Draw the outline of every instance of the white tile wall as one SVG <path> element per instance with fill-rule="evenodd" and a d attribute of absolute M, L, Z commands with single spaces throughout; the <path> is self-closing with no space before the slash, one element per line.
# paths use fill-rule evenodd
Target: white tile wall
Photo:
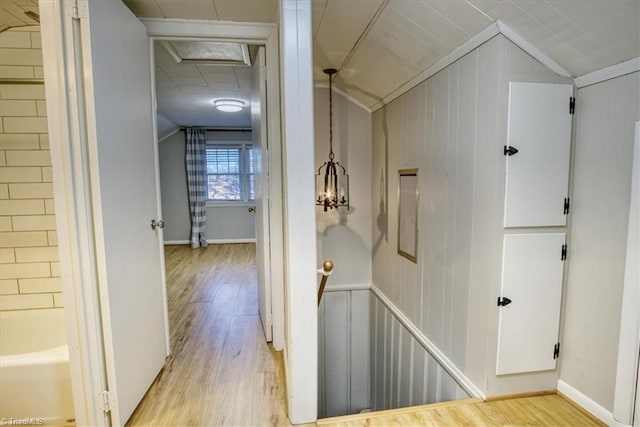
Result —
<path fill-rule="evenodd" d="M 22 310 L 57 307 L 62 307 L 61 282 L 59 270 L 57 240 L 53 201 L 52 176 L 47 129 L 45 97 L 43 85 L 0 84 L 0 310 Z M 0 78 L 25 79 L 42 78 L 42 58 L 39 27 L 35 26 L 0 33 L 0 55 L 2 62 L 0 69 Z"/>

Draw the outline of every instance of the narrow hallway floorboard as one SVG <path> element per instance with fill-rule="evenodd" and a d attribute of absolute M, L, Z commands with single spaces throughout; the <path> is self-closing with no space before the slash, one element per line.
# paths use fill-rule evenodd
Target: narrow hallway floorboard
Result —
<path fill-rule="evenodd" d="M 259 317 L 254 244 L 230 244 L 226 245 L 210 245 L 206 248 L 192 249 L 188 246 L 166 246 L 165 251 L 171 347 L 172 353 L 161 372 L 128 422 L 127 426 L 287 426 L 283 368 L 281 355 L 266 344 Z"/>

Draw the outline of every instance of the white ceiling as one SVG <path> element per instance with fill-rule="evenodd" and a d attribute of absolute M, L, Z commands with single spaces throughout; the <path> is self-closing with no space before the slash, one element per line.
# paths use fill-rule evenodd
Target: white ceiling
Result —
<path fill-rule="evenodd" d="M 251 67 L 242 66 L 206 65 L 188 63 L 177 64 L 174 60 L 160 44 L 156 42 L 154 50 L 155 51 L 157 108 L 159 113 L 176 125 L 187 126 L 234 127 L 250 127 L 251 123 L 249 108 L 237 113 L 225 113 L 217 111 L 212 104 L 213 99 L 222 98 L 233 98 L 243 100 L 248 107 L 250 103 L 251 87 Z"/>
<path fill-rule="evenodd" d="M 640 0 L 634 0 L 373 0 L 314 0 L 314 55 L 316 71 L 330 65 L 340 69 L 336 82 L 337 86 L 366 105 L 371 106 L 435 63 L 483 29 L 499 19 L 530 43 L 576 77 L 640 56 Z M 346 18 L 352 14 L 373 17 L 369 22 Z M 325 54 L 330 47 L 331 56 Z M 344 3 L 354 6 L 354 11 Z"/>
<path fill-rule="evenodd" d="M 500 20 L 542 52 L 577 77 L 640 56 L 640 0 L 313 0 L 314 79 L 318 82 L 326 82 L 327 78 L 320 70 L 331 67 L 339 69 L 335 85 L 367 106 L 371 106 L 432 65 L 496 20 Z M 253 22 L 277 22 L 277 0 L 122 0 L 138 17 L 202 19 Z M 216 87 L 213 82 L 224 83 L 224 90 L 244 92 L 242 71 L 224 70 L 215 78 L 217 72 L 196 66 L 185 72 L 187 77 L 165 71 L 157 79 L 167 91 L 162 97 L 182 106 L 198 92 L 211 96 Z M 16 25 L 34 22 L 24 16 L 23 9 L 34 9 L 35 0 L 0 0 L 0 25 Z M 190 106 L 190 110 L 181 114 L 202 118 L 205 112 L 201 107 Z M 167 113 L 168 109 L 159 102 L 159 108 Z M 172 98 L 183 97 L 184 102 Z"/>

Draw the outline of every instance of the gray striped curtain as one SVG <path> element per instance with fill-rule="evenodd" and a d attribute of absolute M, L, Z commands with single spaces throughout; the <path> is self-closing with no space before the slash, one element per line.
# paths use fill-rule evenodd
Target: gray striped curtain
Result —
<path fill-rule="evenodd" d="M 206 132 L 204 129 L 192 128 L 186 128 L 186 167 L 190 209 L 191 215 L 191 238 L 190 242 L 192 248 L 206 247 L 207 243 L 205 235 L 206 219 L 207 179 L 206 148 Z"/>

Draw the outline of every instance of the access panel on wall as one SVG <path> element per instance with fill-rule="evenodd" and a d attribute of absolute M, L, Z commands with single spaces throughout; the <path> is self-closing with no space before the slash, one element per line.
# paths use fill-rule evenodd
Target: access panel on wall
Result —
<path fill-rule="evenodd" d="M 555 84 L 510 82 L 509 87 L 509 102 L 507 144 L 504 148 L 504 154 L 507 158 L 504 227 L 565 226 L 566 222 L 565 200 L 568 196 L 568 182 L 569 174 L 573 85 Z"/>
<path fill-rule="evenodd" d="M 496 375 L 550 370 L 556 367 L 556 348 L 558 337 L 564 262 L 566 248 L 564 231 L 558 233 L 510 234 L 504 236 L 504 245 L 501 292 L 497 301 L 497 309 L 500 310 L 499 321 L 497 366 Z"/>

